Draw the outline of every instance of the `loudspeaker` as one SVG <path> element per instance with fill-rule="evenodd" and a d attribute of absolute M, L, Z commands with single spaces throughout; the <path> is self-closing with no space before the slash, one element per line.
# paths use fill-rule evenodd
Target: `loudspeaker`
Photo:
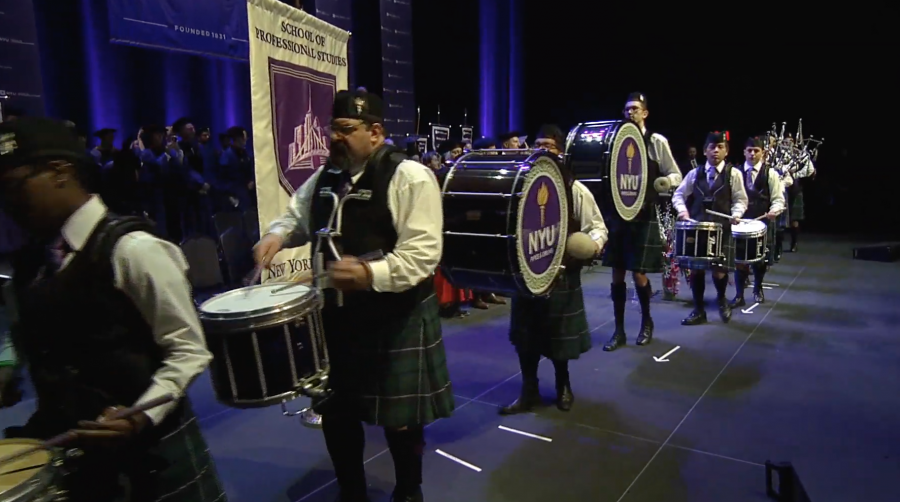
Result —
<path fill-rule="evenodd" d="M 900 260 L 900 243 L 885 243 L 870 246 L 853 248 L 853 258 L 859 260 L 885 262 L 894 262 Z"/>
<path fill-rule="evenodd" d="M 766 492 L 768 497 L 779 502 L 812 502 L 805 490 L 795 470 L 790 462 L 784 462 L 774 463 L 766 460 L 765 464 L 766 474 Z M 772 473 L 777 474 L 777 490 L 773 483 L 776 480 Z"/>

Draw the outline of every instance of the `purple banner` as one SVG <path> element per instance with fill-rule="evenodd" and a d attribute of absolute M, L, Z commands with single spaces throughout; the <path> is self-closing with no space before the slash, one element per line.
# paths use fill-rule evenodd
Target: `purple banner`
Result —
<path fill-rule="evenodd" d="M 42 116 L 44 112 L 42 81 L 33 7 L 32 0 L 0 0 L 0 109 L 5 116 L 10 111 L 18 109 L 29 115 Z"/>
<path fill-rule="evenodd" d="M 352 32 L 352 0 L 304 0 L 302 3 L 305 11 L 326 22 L 349 32 Z M 355 81 L 353 46 L 351 42 L 348 46 L 348 60 L 350 61 L 348 82 L 351 89 L 356 88 Z"/>
<path fill-rule="evenodd" d="M 383 96 L 385 107 L 385 125 L 391 136 L 400 137 L 415 134 L 416 107 L 414 89 L 412 25 L 412 9 L 410 0 L 381 0 L 380 6 L 381 16 L 382 67 Z"/>

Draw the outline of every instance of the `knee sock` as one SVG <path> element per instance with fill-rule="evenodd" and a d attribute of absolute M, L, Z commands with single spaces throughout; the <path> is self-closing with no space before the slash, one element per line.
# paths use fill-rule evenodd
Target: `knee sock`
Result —
<path fill-rule="evenodd" d="M 615 329 L 617 333 L 624 332 L 624 315 L 627 292 L 627 286 L 625 282 L 616 284 L 616 283 L 611 284 L 611 294 L 614 306 Z"/>
<path fill-rule="evenodd" d="M 691 274 L 691 287 L 695 308 L 699 312 L 705 311 L 704 298 L 706 284 L 705 277 L 705 271 L 693 270 Z"/>
<path fill-rule="evenodd" d="M 417 493 L 422 483 L 422 462 L 425 446 L 423 426 L 418 426 L 401 430 L 385 429 L 385 435 L 395 466 L 396 489 L 395 494 L 397 498 L 406 497 Z"/>
<path fill-rule="evenodd" d="M 568 361 L 566 360 L 556 361 L 558 360 L 552 360 L 555 372 L 556 386 L 558 390 L 564 387 L 569 385 L 569 376 Z"/>
<path fill-rule="evenodd" d="M 781 255 L 783 247 L 784 231 L 783 229 L 777 229 L 775 237 L 775 252 L 776 256 Z"/>
<path fill-rule="evenodd" d="M 366 483 L 364 465 L 365 434 L 361 421 L 352 418 L 340 413 L 330 413 L 323 416 L 322 424 L 326 446 L 331 457 L 338 483 L 344 496 L 364 498 L 366 494 Z"/>
<path fill-rule="evenodd" d="M 792 249 L 795 245 L 796 247 L 799 231 L 799 227 L 790 226 L 790 230 L 791 247 Z"/>
<path fill-rule="evenodd" d="M 636 286 L 639 301 L 642 313 L 642 318 L 646 320 L 650 318 L 650 301 L 652 294 L 652 288 L 649 281 L 643 286 Z"/>
<path fill-rule="evenodd" d="M 717 295 L 717 300 L 721 301 L 725 299 L 726 297 L 728 281 L 728 277 L 727 273 L 720 278 L 713 278 L 714 285 L 716 289 Z"/>
<path fill-rule="evenodd" d="M 745 281 L 748 274 L 745 270 L 737 269 L 734 273 L 734 279 L 736 291 L 736 298 L 743 298 L 744 296 Z"/>
<path fill-rule="evenodd" d="M 526 385 L 532 385 L 537 386 L 538 380 L 538 374 L 537 376 L 539 362 L 541 357 L 539 354 L 525 353 L 520 352 L 518 355 L 519 357 L 520 367 L 522 371 L 523 381 Z"/>
<path fill-rule="evenodd" d="M 767 271 L 767 266 L 764 264 L 754 265 L 754 292 L 758 292 L 762 290 L 762 286 L 765 275 Z"/>

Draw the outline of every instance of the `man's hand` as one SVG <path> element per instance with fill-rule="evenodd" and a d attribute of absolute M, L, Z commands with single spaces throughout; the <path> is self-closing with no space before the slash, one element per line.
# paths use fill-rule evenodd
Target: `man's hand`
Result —
<path fill-rule="evenodd" d="M 736 225 L 737 225 L 741 223 L 740 217 L 732 215 L 731 224 Z"/>
<path fill-rule="evenodd" d="M 777 219 L 779 215 L 777 212 L 775 212 L 769 211 L 766 216 L 769 220 L 773 221 Z"/>
<path fill-rule="evenodd" d="M 686 211 L 682 211 L 678 213 L 678 219 L 682 221 L 688 221 L 690 220 L 690 216 L 688 212 Z"/>
<path fill-rule="evenodd" d="M 145 413 L 141 412 L 124 419 L 111 419 L 113 414 L 119 411 L 124 407 L 109 407 L 94 421 L 79 421 L 78 428 L 74 431 L 78 438 L 78 443 L 88 447 L 114 447 L 137 436 L 153 424 L 150 419 Z"/>
<path fill-rule="evenodd" d="M 254 247 L 253 250 L 255 262 L 260 266 L 265 267 L 269 266 L 274 256 L 282 249 L 284 241 L 281 236 L 273 233 L 266 234 Z"/>
<path fill-rule="evenodd" d="M 372 280 L 371 270 L 367 264 L 352 256 L 343 256 L 340 261 L 332 262 L 328 263 L 329 273 L 330 277 L 335 288 L 345 291 L 363 290 L 367 290 L 371 288 Z"/>

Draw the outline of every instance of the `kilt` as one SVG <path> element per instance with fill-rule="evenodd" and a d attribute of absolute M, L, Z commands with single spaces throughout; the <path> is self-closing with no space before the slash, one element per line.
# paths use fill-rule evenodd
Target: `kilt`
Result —
<path fill-rule="evenodd" d="M 778 230 L 782 230 L 790 226 L 791 216 L 790 205 L 786 203 L 785 209 L 781 213 L 776 220 L 776 226 Z"/>
<path fill-rule="evenodd" d="M 707 270 L 723 268 L 729 270 L 735 270 L 735 264 L 734 260 L 735 250 L 735 242 L 732 235 L 730 225 L 725 225 L 722 233 L 721 244 L 722 254 L 719 259 L 711 262 L 703 261 L 696 261 L 686 257 L 677 258 L 679 267 L 694 270 Z"/>
<path fill-rule="evenodd" d="M 548 297 L 542 298 L 520 296 L 512 298 L 509 339 L 519 353 L 537 353 L 553 360 L 569 360 L 576 359 L 591 349 L 590 330 L 586 316 L 581 283 L 581 273 L 576 266 L 575 270 L 568 269 L 560 278 Z"/>
<path fill-rule="evenodd" d="M 789 220 L 790 222 L 799 221 L 803 221 L 805 218 L 803 191 L 801 187 L 790 194 L 790 213 Z M 795 183 L 799 183 L 798 179 Z"/>
<path fill-rule="evenodd" d="M 775 263 L 774 259 L 775 253 L 776 235 L 776 231 L 779 226 L 778 220 L 772 221 L 766 219 L 762 220 L 767 225 L 766 242 L 766 259 L 764 264 L 771 266 Z"/>
<path fill-rule="evenodd" d="M 450 416 L 455 406 L 442 338 L 441 323 L 437 298 L 432 294 L 414 308 L 408 316 L 380 323 L 338 308 L 331 309 L 327 307 L 323 313 L 323 326 L 328 344 L 331 367 L 329 382 L 336 397 L 346 406 L 348 402 L 359 419 L 373 425 L 393 428 L 419 426 Z M 329 398 L 315 408 L 327 418 Z"/>
<path fill-rule="evenodd" d="M 642 273 L 656 273 L 664 271 L 664 246 L 656 213 L 652 210 L 644 210 L 649 216 L 639 215 L 636 219 L 629 222 L 615 221 L 609 223 L 609 238 L 605 248 L 602 263 L 608 267 Z"/>

